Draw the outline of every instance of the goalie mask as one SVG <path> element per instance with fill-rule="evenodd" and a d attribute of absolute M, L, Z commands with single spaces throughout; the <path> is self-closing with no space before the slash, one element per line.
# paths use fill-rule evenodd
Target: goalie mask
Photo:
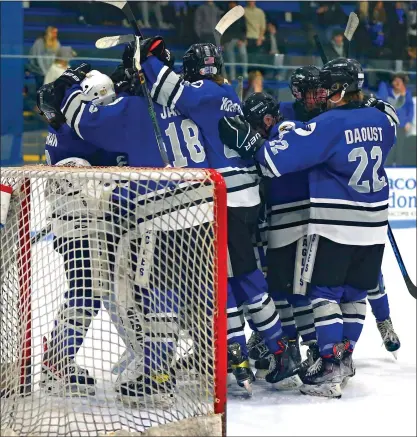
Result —
<path fill-rule="evenodd" d="M 205 79 L 209 79 L 215 75 L 221 74 L 221 72 L 223 61 L 220 51 L 213 43 L 200 43 L 198 44 L 193 44 L 186 52 L 183 57 L 183 79 L 189 82 L 194 82 Z"/>
<path fill-rule="evenodd" d="M 324 66 L 320 73 L 320 78 L 321 84 L 327 91 L 327 99 L 329 100 L 336 94 L 341 93 L 340 99 L 337 101 L 331 100 L 331 102 L 336 103 L 341 101 L 346 93 L 361 91 L 363 87 L 364 79 L 364 73 L 359 62 L 353 59 L 341 58 L 337 58 L 324 65 Z"/>
<path fill-rule="evenodd" d="M 264 92 L 257 92 L 250 95 L 242 104 L 242 108 L 245 119 L 250 124 L 252 128 L 259 131 L 266 137 L 273 126 L 283 119 L 279 111 L 279 105 L 275 99 L 270 95 Z"/>
<path fill-rule="evenodd" d="M 88 96 L 93 103 L 97 106 L 103 106 L 107 105 L 112 102 L 116 99 L 116 95 L 113 82 L 108 76 L 96 70 L 93 70 L 86 74 L 86 78 L 82 81 L 80 85 L 84 94 Z"/>
<path fill-rule="evenodd" d="M 312 111 L 315 109 L 324 109 L 325 107 L 327 94 L 325 89 L 321 86 L 320 77 L 320 70 L 316 67 L 312 65 L 298 68 L 292 73 L 290 80 L 290 87 L 292 94 L 296 100 L 302 104 L 307 111 Z"/>

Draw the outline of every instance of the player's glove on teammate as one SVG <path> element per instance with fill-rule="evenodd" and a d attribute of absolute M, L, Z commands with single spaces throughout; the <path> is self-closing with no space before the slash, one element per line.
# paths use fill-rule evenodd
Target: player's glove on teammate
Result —
<path fill-rule="evenodd" d="M 394 107 L 388 103 L 382 100 L 376 98 L 372 96 L 370 96 L 363 102 L 365 107 L 374 107 L 384 113 L 391 118 L 396 125 L 399 125 L 400 123 L 398 116 Z"/>
<path fill-rule="evenodd" d="M 155 56 L 167 66 L 170 68 L 172 68 L 174 64 L 174 57 L 170 51 L 166 48 L 164 40 L 161 36 L 155 36 L 157 37 L 148 38 L 141 41 L 140 49 L 141 51 L 141 59 L 145 59 L 151 54 Z"/>
<path fill-rule="evenodd" d="M 73 69 L 69 67 L 54 83 L 43 85 L 37 92 L 37 106 L 41 114 L 44 116 L 54 129 L 58 129 L 65 122 L 65 118 L 61 112 L 60 108 L 67 89 L 76 84 L 80 84 L 90 70 L 91 72 L 91 65 L 84 63 Z"/>
<path fill-rule="evenodd" d="M 225 117 L 221 118 L 218 124 L 219 135 L 222 142 L 228 147 L 238 152 L 241 157 L 245 159 L 252 158 L 263 144 L 265 140 L 261 136 L 259 133 L 252 129 L 250 125 L 241 114 L 233 117 Z"/>

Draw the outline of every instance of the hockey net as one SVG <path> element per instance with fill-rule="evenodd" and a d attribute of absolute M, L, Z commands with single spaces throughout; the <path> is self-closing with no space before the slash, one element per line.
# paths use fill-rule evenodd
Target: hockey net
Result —
<path fill-rule="evenodd" d="M 1 231 L 0 360 L 1 409 L 1 435 L 68 436 L 127 435 L 141 433 L 152 435 L 221 435 L 221 420 L 226 400 L 226 192 L 223 180 L 214 170 L 203 170 L 28 166 L 19 168 L 1 168 L 1 184 L 13 187 L 6 223 Z"/>

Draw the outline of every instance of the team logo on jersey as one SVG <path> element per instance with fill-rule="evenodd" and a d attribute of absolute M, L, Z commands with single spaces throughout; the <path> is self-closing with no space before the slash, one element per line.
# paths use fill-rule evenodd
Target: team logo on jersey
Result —
<path fill-rule="evenodd" d="M 92 103 L 89 108 L 89 112 L 93 114 L 94 113 L 98 111 L 97 105 L 96 107 L 94 104 L 95 103 Z"/>
<path fill-rule="evenodd" d="M 314 131 L 316 127 L 316 122 L 314 122 L 307 125 L 303 128 L 297 128 L 295 129 L 295 133 L 301 136 L 306 136 L 311 135 Z"/>
<path fill-rule="evenodd" d="M 231 112 L 238 112 L 239 114 L 243 114 L 242 113 L 241 107 L 239 103 L 234 103 L 229 99 L 227 97 L 223 97 L 222 99 L 222 103 L 220 109 L 221 110 Z"/>

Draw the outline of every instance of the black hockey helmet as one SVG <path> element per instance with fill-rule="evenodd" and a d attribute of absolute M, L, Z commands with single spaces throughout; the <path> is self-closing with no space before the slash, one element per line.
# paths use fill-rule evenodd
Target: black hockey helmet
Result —
<path fill-rule="evenodd" d="M 243 114 L 246 120 L 254 129 L 261 128 L 268 130 L 265 125 L 264 120 L 265 115 L 270 115 L 275 118 L 277 122 L 281 120 L 282 117 L 279 111 L 279 104 L 272 96 L 264 92 L 254 92 L 243 102 L 242 106 Z"/>
<path fill-rule="evenodd" d="M 322 87 L 320 79 L 320 71 L 315 65 L 310 65 L 297 68 L 292 74 L 290 80 L 290 88 L 293 96 L 303 107 L 307 111 L 312 115 L 314 111 L 320 111 L 325 109 L 327 94 L 326 90 Z"/>
<path fill-rule="evenodd" d="M 295 70 L 292 74 L 290 80 L 290 87 L 292 94 L 297 101 L 303 101 L 307 90 L 310 90 L 320 88 L 321 85 L 320 80 L 320 71 L 317 67 L 312 65 L 307 65 L 309 66 L 300 67 Z"/>
<path fill-rule="evenodd" d="M 340 57 L 330 61 L 324 65 L 320 73 L 321 86 L 328 91 L 328 99 L 341 91 L 341 100 L 346 92 L 352 92 L 361 91 L 364 83 L 364 73 L 360 63 L 357 60 Z"/>
<path fill-rule="evenodd" d="M 217 74 L 221 74 L 223 62 L 222 56 L 218 48 L 213 43 L 199 43 L 191 45 L 189 49 L 185 53 L 183 57 L 183 76 L 186 81 L 193 82 L 207 78 L 209 78 Z"/>

